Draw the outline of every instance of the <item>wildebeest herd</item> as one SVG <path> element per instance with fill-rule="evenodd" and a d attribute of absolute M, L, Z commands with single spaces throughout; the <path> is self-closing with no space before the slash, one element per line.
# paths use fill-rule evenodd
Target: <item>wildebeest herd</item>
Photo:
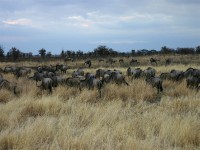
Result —
<path fill-rule="evenodd" d="M 103 87 L 110 83 L 115 83 L 121 85 L 129 86 L 130 79 L 135 80 L 140 78 L 145 80 L 147 84 L 149 84 L 157 89 L 157 93 L 160 93 L 164 91 L 163 86 L 163 80 L 170 80 L 174 82 L 178 82 L 186 78 L 187 87 L 198 90 L 200 89 L 200 69 L 190 68 L 184 71 L 174 69 L 169 72 L 163 72 L 159 76 L 155 68 L 149 67 L 143 70 L 139 68 L 128 67 L 125 75 L 122 71 L 114 69 L 96 69 L 96 73 L 85 72 L 84 68 L 79 68 L 71 73 L 71 77 L 64 77 L 64 76 L 70 68 L 64 64 L 58 64 L 54 66 L 50 65 L 50 66 L 24 67 L 8 67 L 0 68 L 0 89 L 7 89 L 15 94 L 19 94 L 19 90 L 17 90 L 17 83 L 14 83 L 4 78 L 4 74 L 8 74 L 9 73 L 14 75 L 17 79 L 25 76 L 28 80 L 35 80 L 37 87 L 43 90 L 47 90 L 51 94 L 53 91 L 53 89 L 60 85 L 62 85 L 70 87 L 74 87 L 81 91 L 85 88 L 90 90 L 95 89 L 99 90 L 99 94 L 101 97 Z M 90 59 L 84 62 L 90 68 L 92 64 Z M 154 63 L 157 65 L 157 60 L 152 58 L 149 62 Z M 166 59 L 166 65 L 169 65 L 171 63 L 171 59 Z M 114 59 L 109 59 L 108 63 L 114 63 Z M 131 60 L 131 63 L 139 63 L 135 60 Z M 33 70 L 33 76 L 30 75 Z M 120 63 L 124 61 L 120 59 Z M 40 82 L 40 85 L 37 83 Z"/>

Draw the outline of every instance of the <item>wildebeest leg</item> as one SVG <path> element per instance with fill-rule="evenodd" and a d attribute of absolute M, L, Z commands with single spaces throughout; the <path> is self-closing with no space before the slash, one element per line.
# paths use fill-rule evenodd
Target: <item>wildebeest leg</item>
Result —
<path fill-rule="evenodd" d="M 158 93 L 161 92 L 163 92 L 163 89 L 161 81 L 157 86 Z"/>
<path fill-rule="evenodd" d="M 124 77 L 123 79 L 123 83 L 125 83 L 128 87 L 129 85 L 126 81 Z"/>
<path fill-rule="evenodd" d="M 102 89 L 98 89 L 99 93 L 99 96 L 101 99 L 102 95 Z"/>
<path fill-rule="evenodd" d="M 49 94 L 52 94 L 52 86 L 50 84 L 48 88 L 49 88 Z"/>

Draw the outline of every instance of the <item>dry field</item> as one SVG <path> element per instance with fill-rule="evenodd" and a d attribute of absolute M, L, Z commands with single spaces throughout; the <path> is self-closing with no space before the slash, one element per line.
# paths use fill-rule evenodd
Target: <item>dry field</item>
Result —
<path fill-rule="evenodd" d="M 96 90 L 91 91 L 86 89 L 80 92 L 79 90 L 65 86 L 60 86 L 53 89 L 53 94 L 51 95 L 41 91 L 36 87 L 35 82 L 25 78 L 15 79 L 12 74 L 7 74 L 3 77 L 10 81 L 17 82 L 23 93 L 17 97 L 6 90 L 0 90 L 0 150 L 46 150 L 89 149 L 122 149 L 129 150 L 127 149 L 145 150 L 166 149 L 189 150 L 200 149 L 200 91 L 188 89 L 186 86 L 185 80 L 179 83 L 168 81 L 163 81 L 164 92 L 160 94 L 142 79 L 131 80 L 126 78 L 130 86 L 111 84 L 105 85 L 100 99 Z M 185 70 L 190 67 L 192 67 L 200 69 L 199 57 L 192 59 L 179 57 L 181 58 L 176 59 L 177 63 L 166 67 L 163 65 L 154 67 L 157 71 L 158 76 L 162 72 L 170 71 L 172 69 Z M 91 69 L 86 69 L 86 71 L 94 73 L 97 68 L 105 67 L 119 69 L 125 74 L 129 64 L 112 66 L 96 62 Z M 0 63 L 1 68 L 10 65 L 23 66 L 34 66 L 40 64 L 32 62 L 22 62 L 17 64 L 9 63 Z M 70 62 L 73 69 L 68 69 L 66 76 L 70 76 L 74 68 L 83 64 L 77 61 L 75 65 Z M 146 69 L 150 64 L 144 62 L 149 58 L 138 58 L 145 63 L 139 68 Z M 39 65 L 48 65 L 58 63 L 56 62 L 44 62 Z M 178 63 L 187 59 L 184 64 Z"/>

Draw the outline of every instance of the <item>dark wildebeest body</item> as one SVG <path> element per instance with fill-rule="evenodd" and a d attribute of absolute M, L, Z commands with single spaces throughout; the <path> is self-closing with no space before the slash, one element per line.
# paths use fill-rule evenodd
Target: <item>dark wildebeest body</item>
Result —
<path fill-rule="evenodd" d="M 89 90 L 93 90 L 95 88 L 98 90 L 100 98 L 102 96 L 102 92 L 103 84 L 104 83 L 103 80 L 98 79 L 94 77 L 89 77 L 91 78 L 87 78 L 84 80 L 80 80 L 80 88 L 78 89 L 82 90 L 83 87 L 87 87 Z"/>
<path fill-rule="evenodd" d="M 72 87 L 80 88 L 80 78 L 76 77 L 71 77 L 67 78 L 65 82 L 67 86 Z"/>
<path fill-rule="evenodd" d="M 37 83 L 38 81 L 42 81 L 42 80 L 45 76 L 43 73 L 35 72 L 32 78 L 31 76 L 30 79 L 32 79 L 36 81 L 36 85 L 37 87 Z"/>
<path fill-rule="evenodd" d="M 188 79 L 187 77 L 186 84 L 187 82 L 187 87 L 190 88 L 194 88 L 199 89 L 200 85 L 199 87 L 200 83 L 200 78 L 196 77 L 189 77 Z"/>
<path fill-rule="evenodd" d="M 126 84 L 128 86 L 129 85 L 125 79 L 125 77 L 120 73 L 114 71 L 112 72 L 111 73 L 109 80 L 109 81 L 113 82 L 117 84 Z"/>
<path fill-rule="evenodd" d="M 176 70 L 172 69 L 174 70 L 171 70 L 170 75 L 170 80 L 175 81 L 181 81 L 184 77 L 183 71 Z"/>
<path fill-rule="evenodd" d="M 57 64 L 56 67 L 56 71 L 60 70 L 62 72 L 60 73 L 65 73 L 65 75 L 68 68 L 66 65 L 61 64 Z"/>
<path fill-rule="evenodd" d="M 156 72 L 157 71 L 153 68 L 149 67 L 142 72 L 143 77 L 147 78 L 152 77 L 154 77 Z"/>
<path fill-rule="evenodd" d="M 135 65 L 140 63 L 135 59 L 133 59 L 130 61 L 130 65 L 134 65 L 135 63 Z"/>
<path fill-rule="evenodd" d="M 82 68 L 79 68 L 79 70 L 78 68 L 76 72 L 75 70 L 72 74 L 72 77 L 83 76 L 84 76 L 84 70 Z"/>
<path fill-rule="evenodd" d="M 158 88 L 157 89 L 157 91 L 158 93 L 163 91 L 162 83 L 162 79 L 159 77 L 148 77 L 150 78 L 146 78 L 146 82 L 153 86 L 154 87 Z"/>
<path fill-rule="evenodd" d="M 52 93 L 53 81 L 51 78 L 43 78 L 42 81 L 41 85 L 38 87 L 41 87 L 42 90 L 49 90 L 49 94 L 51 94 Z"/>
<path fill-rule="evenodd" d="M 137 79 L 135 78 L 140 78 L 142 73 L 142 70 L 139 68 L 134 69 L 129 67 L 127 70 L 127 76 L 130 77 L 131 75 L 132 79 L 134 78 Z"/>
<path fill-rule="evenodd" d="M 168 73 L 161 73 L 160 76 L 161 79 L 164 80 L 170 79 L 170 73 L 166 72 Z"/>
<path fill-rule="evenodd" d="M 19 94 L 19 91 L 18 93 L 16 89 L 17 89 L 16 83 L 13 84 L 7 80 L 3 79 L 0 79 L 0 90 L 3 89 L 5 89 L 12 92 L 16 95 L 17 94 Z"/>
<path fill-rule="evenodd" d="M 119 63 L 121 64 L 124 63 L 124 59 L 119 59 Z"/>
<path fill-rule="evenodd" d="M 59 85 L 60 85 L 64 84 L 66 79 L 64 77 L 60 76 L 54 76 L 50 78 L 53 80 L 53 85 L 51 86 L 56 87 Z"/>
<path fill-rule="evenodd" d="M 193 76 L 196 77 L 200 78 L 200 69 L 194 69 L 194 71 Z"/>
<path fill-rule="evenodd" d="M 169 58 L 165 60 L 165 64 L 166 66 L 171 64 L 172 63 L 172 59 L 170 58 Z"/>
<path fill-rule="evenodd" d="M 91 60 L 89 60 L 85 61 L 85 64 L 88 65 L 89 69 L 90 68 L 92 64 Z"/>
<path fill-rule="evenodd" d="M 17 67 L 5 67 L 3 71 L 5 73 L 15 73 L 17 69 Z"/>
<path fill-rule="evenodd" d="M 157 65 L 157 62 L 161 60 L 153 58 L 150 58 L 150 61 L 151 65 L 155 65 L 153 64 Z"/>
<path fill-rule="evenodd" d="M 104 69 L 97 69 L 96 72 L 95 77 L 98 78 L 104 77 L 103 76 L 106 70 Z"/>
<path fill-rule="evenodd" d="M 15 73 L 16 78 L 23 77 L 27 77 L 28 75 L 31 71 L 28 69 L 27 69 L 21 68 L 23 69 L 18 69 Z"/>
<path fill-rule="evenodd" d="M 88 72 L 85 74 L 85 79 L 93 78 L 97 77 L 93 74 Z"/>

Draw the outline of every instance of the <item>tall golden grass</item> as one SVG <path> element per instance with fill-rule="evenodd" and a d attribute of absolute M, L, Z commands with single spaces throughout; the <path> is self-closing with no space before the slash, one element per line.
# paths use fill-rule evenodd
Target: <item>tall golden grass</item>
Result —
<path fill-rule="evenodd" d="M 5 89 L 0 91 L 0 150 L 7 150 L 11 149 L 20 150 L 32 150 L 36 149 L 45 150 L 49 149 L 52 150 L 59 149 L 63 150 L 68 149 L 148 149 L 152 150 L 157 149 L 183 149 L 187 150 L 200 149 L 200 92 L 186 88 L 185 80 L 179 83 L 175 83 L 171 81 L 163 81 L 164 92 L 160 94 L 142 79 L 137 79 L 133 80 L 126 78 L 131 86 L 111 84 L 105 85 L 102 91 L 102 97 L 100 98 L 97 90 L 90 90 L 84 89 L 80 91 L 75 88 L 60 86 L 53 89 L 53 94 L 49 96 L 48 92 L 43 92 L 37 87 L 34 82 L 25 78 L 15 79 L 13 75 L 8 74 L 3 77 L 16 83 L 21 87 L 22 93 L 17 97 Z M 166 67 L 160 66 L 155 67 L 158 73 L 169 71 L 172 69 L 186 70 L 189 66 L 200 68 L 196 64 L 186 65 L 177 64 Z M 116 69 L 120 69 L 125 74 L 127 68 L 122 68 L 119 66 L 114 66 Z M 95 68 L 85 70 L 89 72 L 95 72 Z M 68 71 L 66 76 L 70 76 L 73 69 Z M 149 66 L 138 66 L 144 69 Z M 6 65 L 1 63 L 2 67 Z"/>

